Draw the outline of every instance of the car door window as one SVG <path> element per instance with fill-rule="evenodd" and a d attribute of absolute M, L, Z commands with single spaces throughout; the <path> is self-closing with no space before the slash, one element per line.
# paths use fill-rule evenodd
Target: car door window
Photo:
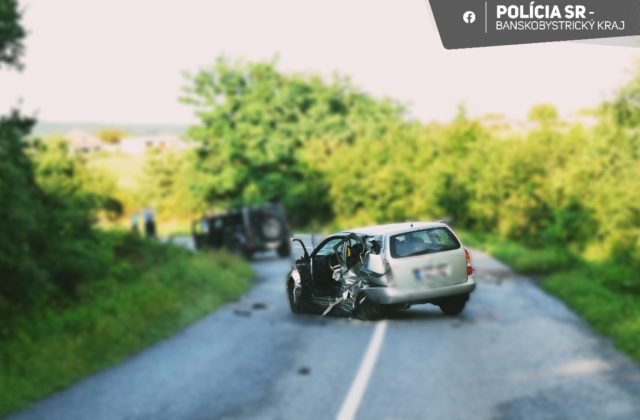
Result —
<path fill-rule="evenodd" d="M 334 251 L 334 247 L 342 241 L 342 238 L 333 238 L 326 242 L 316 251 L 315 255 L 318 256 L 327 256 L 331 255 Z"/>

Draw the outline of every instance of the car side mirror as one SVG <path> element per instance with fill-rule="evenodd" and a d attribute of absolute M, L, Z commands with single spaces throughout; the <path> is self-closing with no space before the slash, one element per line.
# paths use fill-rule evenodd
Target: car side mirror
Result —
<path fill-rule="evenodd" d="M 310 259 L 309 254 L 306 247 L 304 243 L 301 239 L 295 237 L 291 239 L 292 244 L 294 242 L 299 242 L 304 252 L 304 259 Z"/>
<path fill-rule="evenodd" d="M 375 240 L 374 240 L 372 241 L 371 242 L 371 251 L 375 254 L 379 254 L 381 250 L 381 245 L 379 241 Z"/>

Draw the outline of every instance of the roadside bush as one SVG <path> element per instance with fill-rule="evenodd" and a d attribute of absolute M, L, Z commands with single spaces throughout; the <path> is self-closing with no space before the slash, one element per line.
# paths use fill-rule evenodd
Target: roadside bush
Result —
<path fill-rule="evenodd" d="M 89 171 L 81 157 L 71 154 L 65 141 L 58 139 L 42 142 L 35 140 L 27 141 L 25 137 L 33 122 L 16 114 L 0 120 L 0 149 L 2 181 L 0 185 L 0 271 L 2 279 L 0 283 L 0 314 L 8 317 L 10 312 L 19 312 L 50 299 L 73 299 L 80 284 L 98 278 L 114 260 L 109 249 L 101 245 L 102 238 L 94 229 L 94 224 L 100 212 L 114 213 L 118 210 L 118 203 L 112 198 L 113 183 L 99 178 L 99 174 Z"/>
<path fill-rule="evenodd" d="M 489 253 L 512 267 L 515 271 L 526 274 L 541 275 L 553 273 L 574 267 L 580 259 L 565 247 L 555 246 L 551 246 L 540 248 L 532 248 L 515 241 L 502 239 L 492 234 L 482 234 L 463 231 L 460 234 L 463 241 L 467 246 L 476 247 Z"/>
<path fill-rule="evenodd" d="M 194 254 L 183 248 L 140 239 L 130 235 L 110 233 L 101 238 L 102 247 L 111 249 L 109 268 L 99 276 L 78 286 L 76 298 L 72 304 L 53 302 L 35 308 L 9 319 L 3 318 L 0 335 L 0 417 L 55 390 L 65 387 L 88 374 L 117 362 L 134 352 L 173 333 L 213 310 L 226 301 L 239 297 L 248 287 L 252 272 L 247 264 L 226 253 L 206 254 Z"/>

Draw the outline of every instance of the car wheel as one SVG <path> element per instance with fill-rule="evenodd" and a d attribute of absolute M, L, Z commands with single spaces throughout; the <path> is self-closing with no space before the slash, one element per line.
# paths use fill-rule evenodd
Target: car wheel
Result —
<path fill-rule="evenodd" d="M 305 313 L 305 306 L 303 301 L 301 295 L 296 299 L 295 292 L 295 285 L 293 279 L 289 279 L 287 283 L 287 292 L 291 311 L 296 314 Z"/>
<path fill-rule="evenodd" d="M 360 295 L 356 300 L 353 313 L 356 318 L 363 320 L 377 320 L 383 317 L 383 310 L 382 306 L 370 299 L 365 296 Z"/>
<path fill-rule="evenodd" d="M 464 310 L 466 303 L 468 299 L 468 294 L 463 296 L 459 296 L 442 301 L 438 305 L 442 311 L 444 313 L 448 315 L 458 315 Z"/>

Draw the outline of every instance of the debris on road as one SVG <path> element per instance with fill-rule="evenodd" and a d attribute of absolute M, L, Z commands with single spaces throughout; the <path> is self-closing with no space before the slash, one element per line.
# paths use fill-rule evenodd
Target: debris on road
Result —
<path fill-rule="evenodd" d="M 301 375 L 309 375 L 311 370 L 309 367 L 303 366 L 305 367 L 300 367 L 298 370 L 298 374 Z"/>
<path fill-rule="evenodd" d="M 252 304 L 251 309 L 254 310 L 263 310 L 267 309 L 267 305 L 265 303 L 261 302 L 256 302 Z"/>
<path fill-rule="evenodd" d="M 251 312 L 249 310 L 239 309 L 234 309 L 233 313 L 235 314 L 235 315 L 248 317 L 251 316 Z"/>

